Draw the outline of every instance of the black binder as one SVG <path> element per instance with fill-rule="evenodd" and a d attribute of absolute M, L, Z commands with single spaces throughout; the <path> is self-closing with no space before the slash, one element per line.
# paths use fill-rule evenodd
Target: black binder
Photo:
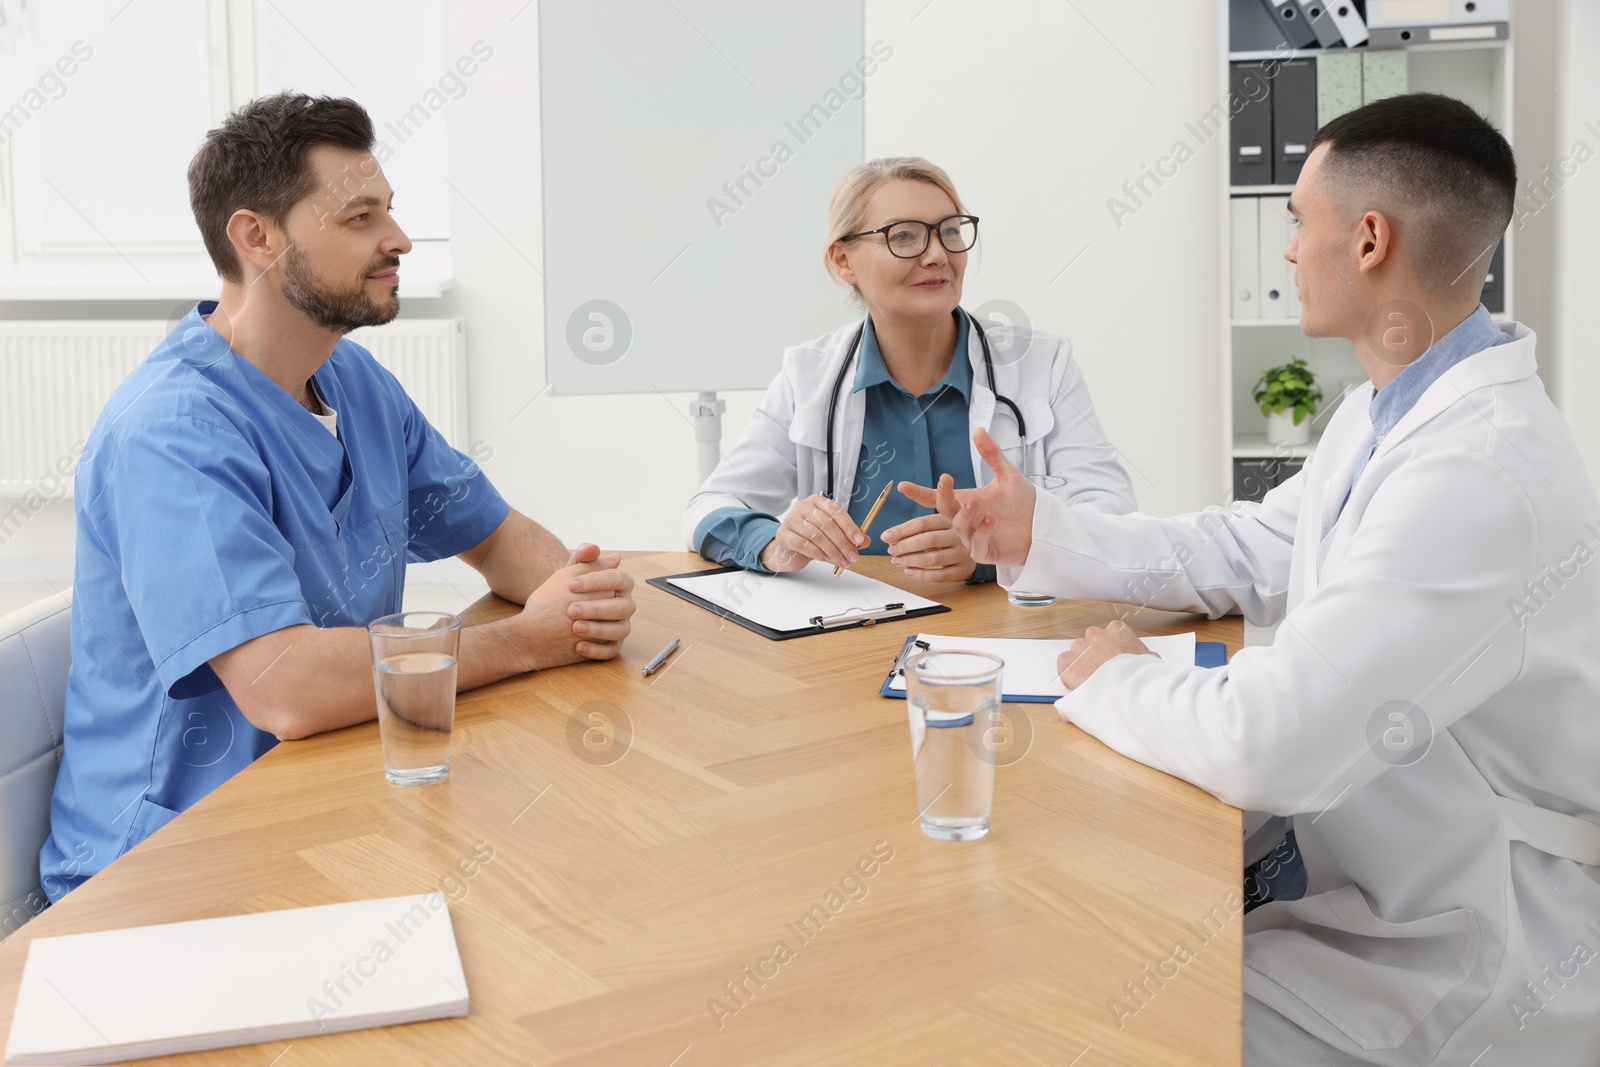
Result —
<path fill-rule="evenodd" d="M 1267 186 L 1273 183 L 1273 146 L 1272 113 L 1273 81 L 1260 64 L 1242 62 L 1230 64 L 1230 90 L 1232 100 L 1242 102 L 1235 113 L 1231 117 L 1229 126 L 1230 158 L 1230 184 L 1234 186 Z"/>
<path fill-rule="evenodd" d="M 1309 153 L 1309 147 L 1317 129 L 1316 63 L 1309 60 L 1295 60 L 1282 63 L 1274 80 L 1271 95 L 1272 103 L 1273 185 L 1292 185 L 1297 179 Z"/>
<path fill-rule="evenodd" d="M 1229 11 L 1229 50 L 1235 52 L 1276 52 L 1288 43 L 1277 25 L 1276 15 L 1270 11 L 1258 0 L 1230 0 Z"/>

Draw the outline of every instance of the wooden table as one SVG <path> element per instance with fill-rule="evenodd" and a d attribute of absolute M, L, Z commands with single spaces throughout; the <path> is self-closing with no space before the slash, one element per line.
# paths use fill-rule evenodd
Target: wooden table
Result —
<path fill-rule="evenodd" d="M 0 1007 L 7 1029 L 28 941 L 35 937 L 444 889 L 469 983 L 469 1017 L 149 1061 L 287 1067 L 315 1064 L 622 1064 L 655 1067 L 774 1064 L 1224 1065 L 1241 1061 L 1241 960 L 1240 813 L 1198 789 L 1115 754 L 1041 704 L 1010 704 L 1016 760 L 998 769 L 992 833 L 975 844 L 935 843 L 919 831 L 905 705 L 876 694 L 894 654 L 911 631 L 1010 636 L 1075 636 L 1127 608 L 1070 602 L 1043 609 L 1013 609 L 999 587 L 930 587 L 907 581 L 881 558 L 863 559 L 860 570 L 936 597 L 957 609 L 942 616 L 774 643 L 644 584 L 644 578 L 706 566 L 694 556 L 675 553 L 630 557 L 640 611 L 620 662 L 552 670 L 488 686 L 461 697 L 449 782 L 411 790 L 386 784 L 375 723 L 279 746 L 0 946 Z M 1140 633 L 1186 631 L 1239 648 L 1240 624 L 1145 610 L 1127 617 Z M 640 667 L 674 635 L 683 643 L 667 667 L 645 680 Z"/>

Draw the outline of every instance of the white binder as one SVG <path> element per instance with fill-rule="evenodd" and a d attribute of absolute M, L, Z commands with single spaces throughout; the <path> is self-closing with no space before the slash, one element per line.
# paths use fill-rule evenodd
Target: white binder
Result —
<path fill-rule="evenodd" d="M 1367 21 L 1370 33 L 1369 48 L 1387 49 L 1422 43 L 1459 42 L 1479 40 L 1506 40 L 1509 36 L 1510 0 L 1368 0 Z"/>
<path fill-rule="evenodd" d="M 1287 209 L 1288 197 L 1259 197 L 1259 245 L 1261 317 L 1276 319 L 1298 318 L 1299 303 L 1291 282 L 1291 266 L 1283 257 L 1290 231 Z"/>
<path fill-rule="evenodd" d="M 1258 208 L 1256 197 L 1232 197 L 1230 203 L 1230 278 L 1232 309 L 1231 313 L 1234 318 L 1259 318 L 1261 314 L 1261 301 L 1259 297 L 1260 255 Z"/>
<path fill-rule="evenodd" d="M 1367 0 L 1367 25 L 1369 29 L 1505 22 L 1510 18 L 1510 0 Z"/>
<path fill-rule="evenodd" d="M 1328 0 L 1327 12 L 1342 36 L 1346 47 L 1353 47 L 1366 43 L 1368 39 L 1368 29 L 1353 0 Z"/>

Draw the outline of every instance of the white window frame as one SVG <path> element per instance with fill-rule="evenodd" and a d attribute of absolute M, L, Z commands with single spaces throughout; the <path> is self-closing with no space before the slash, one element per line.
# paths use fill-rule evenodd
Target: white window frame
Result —
<path fill-rule="evenodd" d="M 104 240 L 40 241 L 37 229 L 43 183 L 34 130 L 25 129 L 0 145 L 0 299 L 179 299 L 217 287 L 215 271 L 201 241 L 120 241 L 111 249 Z M 203 0 L 209 88 L 208 126 L 215 127 L 232 111 L 259 95 L 259 0 Z M 0 104 L 17 100 L 39 71 L 21 71 L 17 60 L 18 8 L 31 0 L 0 0 Z M 410 291 L 415 296 L 436 296 L 451 286 L 449 240 L 418 241 Z"/>

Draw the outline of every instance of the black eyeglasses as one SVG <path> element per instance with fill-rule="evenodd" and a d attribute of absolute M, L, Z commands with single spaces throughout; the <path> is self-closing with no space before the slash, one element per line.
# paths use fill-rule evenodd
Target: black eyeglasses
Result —
<path fill-rule="evenodd" d="M 877 229 L 845 235 L 839 239 L 845 241 L 881 233 L 891 254 L 898 258 L 917 258 L 928 249 L 933 233 L 937 232 L 941 245 L 949 253 L 960 253 L 970 250 L 976 242 L 978 217 L 969 215 L 952 215 L 931 224 L 918 220 L 899 221 Z"/>

